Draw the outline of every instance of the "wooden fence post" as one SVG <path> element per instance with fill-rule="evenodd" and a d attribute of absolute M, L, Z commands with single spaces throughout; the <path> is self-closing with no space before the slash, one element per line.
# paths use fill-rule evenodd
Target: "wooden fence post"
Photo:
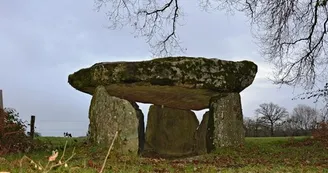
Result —
<path fill-rule="evenodd" d="M 34 136 L 35 122 L 35 116 L 33 115 L 31 115 L 30 126 L 30 136 L 33 140 Z"/>
<path fill-rule="evenodd" d="M 3 109 L 3 94 L 1 88 L 0 91 L 0 108 Z"/>
<path fill-rule="evenodd" d="M 3 96 L 1 88 L 0 91 L 0 136 L 3 136 L 4 134 L 5 118 L 5 114 L 3 104 Z"/>

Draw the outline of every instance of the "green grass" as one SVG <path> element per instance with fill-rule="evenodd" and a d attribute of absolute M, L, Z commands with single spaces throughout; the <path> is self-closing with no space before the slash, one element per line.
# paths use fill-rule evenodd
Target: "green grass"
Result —
<path fill-rule="evenodd" d="M 111 154 L 106 165 L 106 172 L 120 172 L 124 173 L 137 172 L 213 172 L 262 172 L 260 173 L 270 172 L 328 172 L 328 148 L 321 143 L 310 140 L 305 137 L 296 137 L 291 140 L 290 138 L 278 137 L 270 138 L 246 138 L 246 143 L 244 147 L 222 148 L 211 154 L 189 158 L 170 160 L 160 159 L 140 158 L 129 156 L 119 156 L 114 153 Z M 47 162 L 47 157 L 50 156 L 53 149 L 58 149 L 60 158 L 66 140 L 68 140 L 67 151 L 64 158 L 68 158 L 74 147 L 76 148 L 76 154 L 68 164 L 68 168 L 62 167 L 50 172 L 96 172 L 101 166 L 109 146 L 101 147 L 83 144 L 84 138 L 69 138 L 41 137 L 40 140 L 45 143 L 48 143 L 49 147 L 44 150 L 25 154 L 36 161 L 40 161 L 44 166 Z M 19 161 L 23 154 L 15 154 L 13 155 L 7 155 L 0 159 L 0 171 L 20 172 L 20 167 Z M 28 162 L 23 162 L 22 168 L 23 172 L 38 172 L 32 168 Z"/>

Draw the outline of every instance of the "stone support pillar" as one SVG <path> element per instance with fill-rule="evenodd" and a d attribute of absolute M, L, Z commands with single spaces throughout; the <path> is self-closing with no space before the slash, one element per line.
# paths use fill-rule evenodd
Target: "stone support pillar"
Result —
<path fill-rule="evenodd" d="M 115 97 L 109 95 L 106 90 L 104 86 L 98 86 L 93 95 L 89 111 L 89 120 L 90 118 L 89 133 L 90 131 L 89 137 L 90 141 L 97 144 L 104 144 L 109 146 L 110 145 L 117 130 L 119 133 L 114 145 L 114 151 L 115 151 L 121 154 L 130 154 L 137 155 L 140 151 L 140 147 L 139 138 L 141 137 L 140 116 L 144 117 L 140 113 L 129 101 Z"/>
<path fill-rule="evenodd" d="M 161 156 L 185 156 L 193 154 L 194 146 L 194 136 L 199 123 L 195 113 L 190 110 L 185 110 L 169 108 L 161 106 L 151 105 L 149 110 L 146 131 L 146 137 L 145 150 L 155 152 L 155 154 L 159 154 Z"/>
<path fill-rule="evenodd" d="M 211 150 L 215 148 L 230 146 L 236 146 L 243 145 L 245 136 L 243 126 L 243 117 L 242 110 L 241 101 L 239 93 L 227 93 L 216 97 L 212 97 L 210 101 L 210 110 L 209 123 L 210 133 L 207 134 L 210 138 L 207 144 L 208 144 L 208 149 Z"/>

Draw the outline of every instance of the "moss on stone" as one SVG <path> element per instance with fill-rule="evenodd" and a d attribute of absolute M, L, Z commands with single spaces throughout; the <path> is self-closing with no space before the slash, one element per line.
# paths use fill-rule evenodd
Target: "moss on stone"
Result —
<path fill-rule="evenodd" d="M 141 148 L 139 141 L 140 141 L 141 135 L 140 129 L 141 129 L 140 125 L 144 125 L 140 121 L 141 116 L 143 116 L 141 112 L 129 102 L 125 100 L 110 96 L 103 85 L 96 88 L 95 93 L 92 98 L 89 111 L 89 115 L 90 123 L 89 128 L 90 132 L 89 139 L 93 144 L 110 144 L 112 141 L 116 132 L 118 132 L 118 136 L 114 144 L 114 150 L 121 154 L 130 154 L 137 155 Z"/>
<path fill-rule="evenodd" d="M 214 139 L 209 142 L 212 142 L 209 147 L 215 147 L 215 148 L 231 146 L 239 146 L 244 144 L 244 137 L 243 120 L 241 102 L 239 93 L 227 93 L 227 95 L 221 97 L 217 96 L 210 99 L 210 114 L 209 127 L 211 130 L 211 135 Z"/>
<path fill-rule="evenodd" d="M 253 81 L 257 72 L 257 66 L 253 62 L 247 61 L 241 61 L 237 62 L 215 59 L 210 59 L 199 57 L 168 57 L 166 58 L 159 58 L 148 61 L 132 62 L 97 63 L 89 68 L 82 69 L 69 76 L 69 83 L 78 90 L 91 94 L 93 93 L 95 87 L 100 86 L 98 85 L 108 86 L 116 84 L 124 86 L 134 87 L 135 86 L 146 86 L 150 89 L 156 86 L 166 86 L 177 89 L 181 88 L 210 90 L 214 93 L 225 92 L 240 92 L 251 84 Z M 186 93 L 180 93 L 173 91 L 168 95 L 186 95 Z M 152 94 L 161 95 L 162 91 L 158 90 L 157 93 L 153 92 Z M 146 101 L 152 103 L 152 100 Z M 130 95 L 134 93 L 126 93 Z M 181 101 L 180 99 L 175 102 Z M 143 99 L 135 98 L 139 100 Z"/>
<path fill-rule="evenodd" d="M 147 124 L 146 135 L 146 141 L 147 147 L 145 148 L 145 152 L 150 151 L 154 151 L 158 154 L 162 156 L 185 156 L 193 154 L 194 150 L 194 136 L 197 128 L 199 124 L 196 114 L 189 110 L 184 110 L 168 108 L 154 105 L 151 105 L 149 109 Z"/>

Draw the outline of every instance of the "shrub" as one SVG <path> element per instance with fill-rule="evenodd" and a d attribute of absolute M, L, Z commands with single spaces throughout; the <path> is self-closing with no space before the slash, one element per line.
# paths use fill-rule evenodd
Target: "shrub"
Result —
<path fill-rule="evenodd" d="M 23 152 L 28 150 L 32 148 L 32 141 L 25 133 L 26 127 L 26 122 L 23 121 L 19 118 L 19 114 L 15 109 L 11 108 L 4 108 L 6 109 L 1 109 L 0 112 L 4 117 L 4 122 L 3 131 L 0 135 L 0 155 L 1 155 L 12 152 Z"/>
<path fill-rule="evenodd" d="M 327 143 L 328 143 L 328 123 L 324 122 L 321 122 L 316 129 L 313 130 L 312 134 L 313 138 L 324 142 Z"/>

